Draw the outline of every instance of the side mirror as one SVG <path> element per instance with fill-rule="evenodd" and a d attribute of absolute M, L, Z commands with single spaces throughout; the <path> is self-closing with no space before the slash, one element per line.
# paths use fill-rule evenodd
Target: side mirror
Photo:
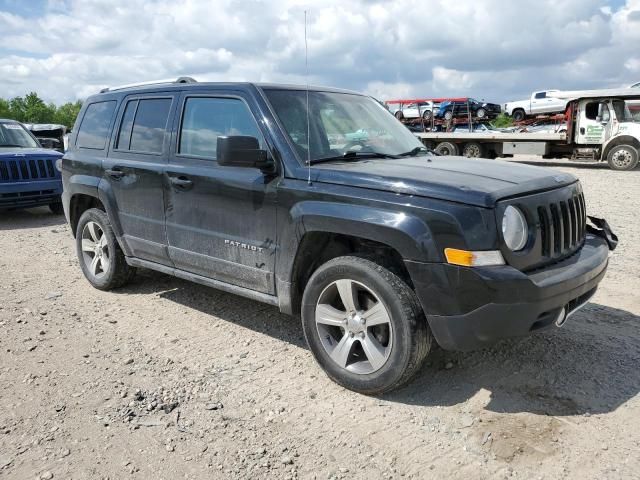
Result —
<path fill-rule="evenodd" d="M 250 168 L 258 168 L 265 172 L 272 173 L 274 170 L 274 163 L 268 156 L 266 150 L 260 150 L 257 138 L 249 136 L 219 136 L 217 139 L 217 161 L 220 166 L 232 166 Z"/>

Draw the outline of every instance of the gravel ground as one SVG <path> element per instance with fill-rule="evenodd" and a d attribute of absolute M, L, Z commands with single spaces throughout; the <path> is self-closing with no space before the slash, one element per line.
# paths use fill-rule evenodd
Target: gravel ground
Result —
<path fill-rule="evenodd" d="M 640 196 L 640 172 L 614 172 L 604 168 L 546 161 L 547 166 L 575 174 L 582 180 L 590 213 L 607 218 L 621 239 L 606 277 L 591 303 L 569 320 L 564 328 L 522 339 L 502 342 L 487 350 L 462 354 L 435 350 L 413 384 L 378 399 L 351 393 L 330 382 L 315 364 L 303 341 L 299 320 L 282 315 L 275 308 L 156 273 L 143 271 L 129 287 L 109 294 L 89 287 L 77 265 L 72 238 L 63 218 L 40 209 L 0 213 L 0 478 L 33 479 L 319 478 L 638 478 L 640 467 L 640 300 L 639 291 L 640 225 L 636 220 Z"/>

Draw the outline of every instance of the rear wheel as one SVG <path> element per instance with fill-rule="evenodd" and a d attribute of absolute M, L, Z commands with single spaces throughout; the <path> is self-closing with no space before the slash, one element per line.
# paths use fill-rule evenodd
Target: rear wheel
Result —
<path fill-rule="evenodd" d="M 449 110 L 445 112 L 444 115 L 445 120 L 451 120 L 453 117 L 453 112 Z"/>
<path fill-rule="evenodd" d="M 78 223 L 76 231 L 76 248 L 81 267 L 86 278 L 94 287 L 103 290 L 108 290 L 122 286 L 128 282 L 134 275 L 135 269 L 127 264 L 124 255 L 117 241 L 106 213 L 101 210 L 93 208 L 83 212 Z"/>
<path fill-rule="evenodd" d="M 517 122 L 521 121 L 525 119 L 525 114 L 524 110 L 520 109 L 515 109 L 512 114 L 513 120 Z"/>
<path fill-rule="evenodd" d="M 487 112 L 486 111 L 484 108 L 479 108 L 476 113 L 476 115 L 478 118 L 482 118 L 486 117 Z"/>
<path fill-rule="evenodd" d="M 446 156 L 456 156 L 459 154 L 458 147 L 454 143 L 448 142 L 440 142 L 434 150 L 441 155 Z"/>
<path fill-rule="evenodd" d="M 619 145 L 612 148 L 607 155 L 607 160 L 611 169 L 624 171 L 633 170 L 638 165 L 639 157 L 638 150 L 632 146 L 628 145 Z"/>
<path fill-rule="evenodd" d="M 415 294 L 403 280 L 385 268 L 367 259 L 351 256 L 344 256 L 333 259 L 321 266 L 311 277 L 305 289 L 302 305 L 302 320 L 305 337 L 316 360 L 332 380 L 348 389 L 365 394 L 380 394 L 397 388 L 405 383 L 418 371 L 432 344 L 432 339 L 423 311 Z"/>
<path fill-rule="evenodd" d="M 426 120 L 430 120 L 432 115 L 432 114 L 431 110 L 425 110 L 422 114 L 423 119 Z"/>
<path fill-rule="evenodd" d="M 462 156 L 473 158 L 479 158 L 484 156 L 484 149 L 481 143 L 475 142 L 470 142 L 465 144 L 462 151 Z"/>

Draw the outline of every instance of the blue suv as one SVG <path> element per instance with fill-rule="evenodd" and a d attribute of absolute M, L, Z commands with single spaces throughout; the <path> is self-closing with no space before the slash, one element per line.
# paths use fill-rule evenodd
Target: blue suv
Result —
<path fill-rule="evenodd" d="M 62 157 L 62 153 L 42 148 L 37 139 L 19 122 L 12 120 L 0 119 L 0 210 L 48 205 L 52 212 L 56 214 L 62 214 L 63 210 L 61 201 L 62 187 L 61 177 L 57 162 Z"/>

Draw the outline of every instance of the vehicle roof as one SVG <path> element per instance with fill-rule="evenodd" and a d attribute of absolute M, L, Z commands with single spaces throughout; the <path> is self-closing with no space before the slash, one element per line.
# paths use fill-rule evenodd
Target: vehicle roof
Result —
<path fill-rule="evenodd" d="M 121 93 L 140 93 L 160 91 L 177 90 L 181 91 L 186 90 L 227 89 L 242 89 L 257 88 L 265 90 L 303 90 L 318 91 L 336 93 L 344 93 L 358 95 L 364 95 L 364 94 L 350 90 L 324 86 L 269 83 L 245 82 L 196 82 L 157 81 L 159 82 L 151 82 L 110 87 L 106 88 L 92 96 L 93 97 L 101 95 Z"/>
<path fill-rule="evenodd" d="M 620 88 L 616 89 L 583 90 L 571 91 L 560 91 L 553 95 L 557 98 L 570 100 L 588 98 L 616 97 L 621 98 L 629 98 L 634 97 L 640 99 L 640 91 L 636 88 Z"/>

